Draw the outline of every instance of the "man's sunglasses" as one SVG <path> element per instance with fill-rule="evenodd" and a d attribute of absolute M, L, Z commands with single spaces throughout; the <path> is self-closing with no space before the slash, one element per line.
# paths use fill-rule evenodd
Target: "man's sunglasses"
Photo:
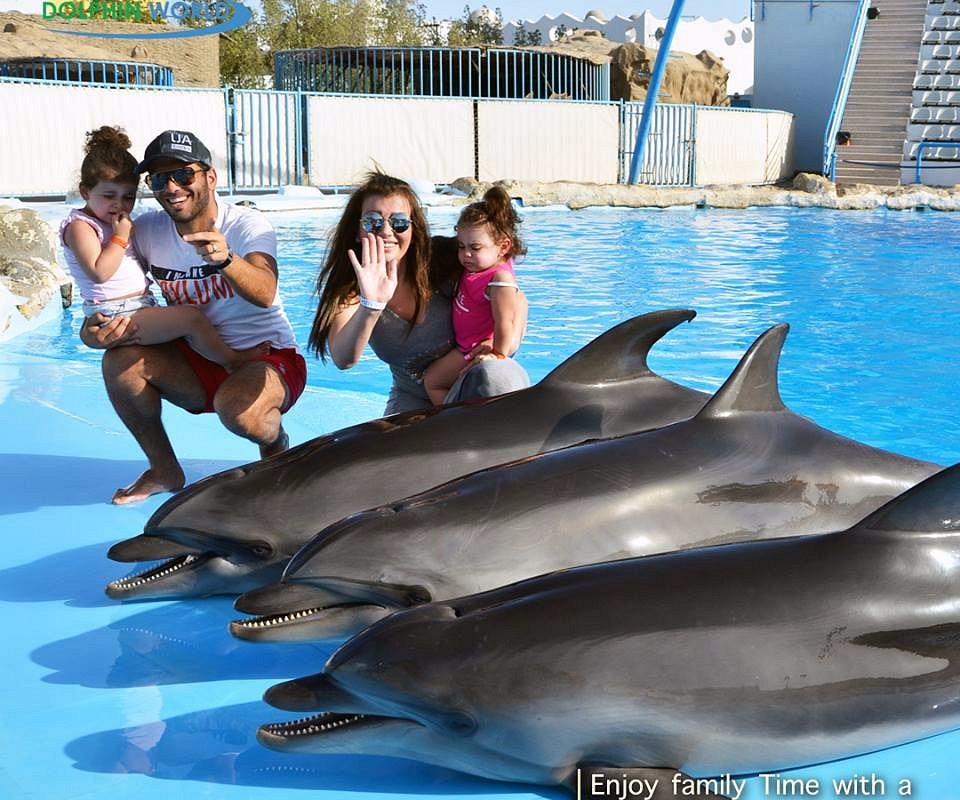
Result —
<path fill-rule="evenodd" d="M 193 184 L 197 174 L 207 171 L 202 169 L 196 169 L 189 167 L 183 167 L 172 170 L 153 173 L 145 177 L 145 182 L 153 192 L 160 192 L 171 178 L 179 187 L 187 187 Z"/>
<path fill-rule="evenodd" d="M 407 215 L 397 213 L 391 214 L 387 220 L 378 212 L 369 212 L 361 217 L 361 227 L 365 233 L 379 233 L 383 230 L 386 223 L 388 222 L 393 232 L 398 233 L 404 233 L 412 224 L 410 219 Z"/>

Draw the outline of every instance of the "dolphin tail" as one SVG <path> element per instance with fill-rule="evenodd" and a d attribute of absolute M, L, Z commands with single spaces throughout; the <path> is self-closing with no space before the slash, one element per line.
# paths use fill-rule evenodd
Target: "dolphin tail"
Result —
<path fill-rule="evenodd" d="M 647 363 L 647 356 L 652 346 L 668 332 L 681 323 L 692 320 L 696 315 L 695 311 L 687 309 L 668 309 L 638 316 L 624 322 L 607 331 L 579 350 L 558 366 L 542 380 L 542 384 L 558 383 L 590 384 L 609 383 L 652 375 Z"/>
<path fill-rule="evenodd" d="M 698 414 L 698 418 L 721 417 L 738 412 L 778 412 L 787 410 L 779 394 L 778 381 L 778 369 L 781 352 L 789 327 L 786 323 L 781 323 L 773 326 L 757 338 L 742 358 L 731 375 Z"/>
<path fill-rule="evenodd" d="M 902 532 L 942 533 L 960 533 L 960 463 L 942 470 L 899 495 L 852 527 L 851 531 L 864 530 Z"/>

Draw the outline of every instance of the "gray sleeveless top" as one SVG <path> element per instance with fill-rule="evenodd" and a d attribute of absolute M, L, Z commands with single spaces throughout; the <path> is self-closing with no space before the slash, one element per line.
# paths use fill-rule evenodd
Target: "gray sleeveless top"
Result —
<path fill-rule="evenodd" d="M 426 313 L 422 321 L 410 328 L 408 322 L 398 316 L 388 308 L 384 309 L 369 339 L 369 343 L 377 357 L 389 366 L 393 377 L 393 381 L 387 406 L 387 414 L 430 406 L 430 402 L 422 383 L 422 373 L 430 363 L 449 351 L 455 345 L 452 323 L 452 300 L 435 291 L 428 303 Z"/>

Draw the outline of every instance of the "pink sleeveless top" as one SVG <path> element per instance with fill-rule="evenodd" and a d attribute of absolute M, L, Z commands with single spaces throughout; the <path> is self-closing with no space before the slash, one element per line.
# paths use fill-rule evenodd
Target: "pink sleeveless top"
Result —
<path fill-rule="evenodd" d="M 64 239 L 65 230 L 70 223 L 78 219 L 90 225 L 98 235 L 102 249 L 106 246 L 112 235 L 112 227 L 78 209 L 73 209 L 61 223 L 59 235 L 66 263 L 84 301 L 98 303 L 145 292 L 148 286 L 146 275 L 138 260 L 133 256 L 133 246 L 128 248 L 116 272 L 104 283 L 96 283 L 80 265 L 75 254 L 67 245 Z"/>
<path fill-rule="evenodd" d="M 463 271 L 453 306 L 452 317 L 457 346 L 464 353 L 468 352 L 481 342 L 493 335 L 494 323 L 491 304 L 486 294 L 488 286 L 498 270 L 506 269 L 515 277 L 514 265 L 511 258 L 504 262 L 481 272 L 474 273 Z"/>

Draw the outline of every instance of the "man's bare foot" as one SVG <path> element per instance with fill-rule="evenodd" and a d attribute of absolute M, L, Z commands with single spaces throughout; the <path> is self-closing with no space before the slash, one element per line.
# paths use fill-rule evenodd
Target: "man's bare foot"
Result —
<path fill-rule="evenodd" d="M 163 475 L 152 469 L 147 469 L 138 479 L 128 486 L 117 489 L 112 498 L 112 504 L 126 504 L 141 501 L 157 493 L 180 490 L 185 484 L 185 475 L 178 465 L 175 470 Z"/>
<path fill-rule="evenodd" d="M 270 342 L 263 342 L 255 346 L 247 349 L 234 351 L 235 359 L 224 366 L 228 373 L 233 373 L 249 361 L 261 356 L 268 355 L 271 348 Z"/>
<path fill-rule="evenodd" d="M 289 437 L 281 425 L 279 434 L 276 440 L 272 443 L 268 445 L 260 445 L 260 451 L 261 459 L 283 452 L 289 448 Z"/>

